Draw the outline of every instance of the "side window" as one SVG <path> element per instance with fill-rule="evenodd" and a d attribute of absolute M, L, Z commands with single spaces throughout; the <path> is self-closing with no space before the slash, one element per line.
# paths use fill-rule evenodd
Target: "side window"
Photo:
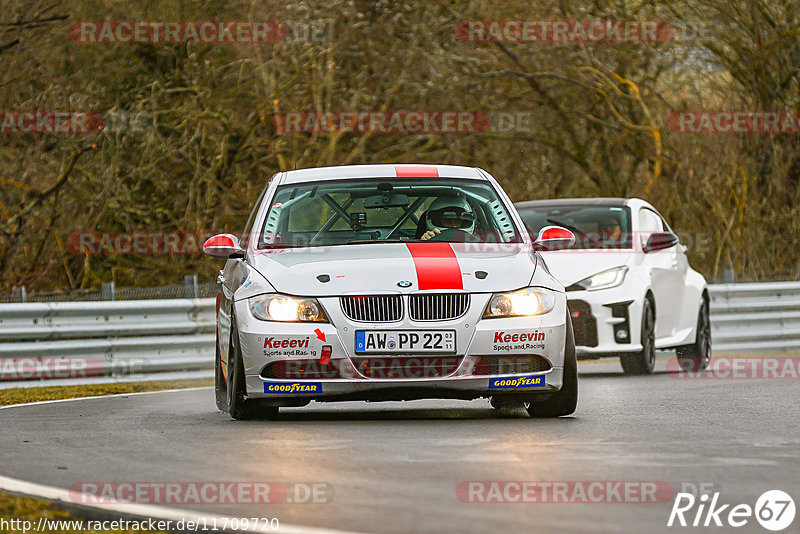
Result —
<path fill-rule="evenodd" d="M 643 234 L 648 234 L 654 232 L 663 232 L 665 229 L 661 217 L 653 211 L 647 208 L 640 208 L 640 232 Z"/>

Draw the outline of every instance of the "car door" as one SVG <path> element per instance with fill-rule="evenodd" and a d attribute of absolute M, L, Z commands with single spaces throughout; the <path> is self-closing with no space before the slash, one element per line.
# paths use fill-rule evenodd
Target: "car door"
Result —
<path fill-rule="evenodd" d="M 651 252 L 644 255 L 644 264 L 650 275 L 650 283 L 656 305 L 656 340 L 673 336 L 678 329 L 685 285 L 684 280 L 688 263 L 683 252 L 683 246 L 678 244 L 670 248 Z M 643 248 L 652 233 L 657 232 L 667 232 L 671 231 L 658 213 L 646 206 L 639 209 L 639 246 Z"/>
<path fill-rule="evenodd" d="M 697 318 L 695 313 L 696 307 L 692 306 L 692 313 L 686 314 L 686 307 L 692 299 L 688 294 L 687 278 L 689 271 L 689 263 L 687 253 L 687 248 L 683 243 L 680 243 L 668 250 L 674 251 L 673 264 L 675 271 L 673 274 L 675 278 L 675 295 L 678 305 L 675 309 L 674 331 L 672 335 L 679 335 L 682 330 L 695 327 Z M 674 234 L 671 228 L 662 217 L 662 222 L 666 231 Z"/>

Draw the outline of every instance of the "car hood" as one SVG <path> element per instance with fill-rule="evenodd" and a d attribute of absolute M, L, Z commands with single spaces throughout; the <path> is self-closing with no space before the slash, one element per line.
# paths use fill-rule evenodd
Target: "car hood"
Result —
<path fill-rule="evenodd" d="M 472 292 L 490 292 L 511 290 L 527 286 L 532 278 L 536 264 L 529 252 L 529 246 L 524 244 L 405 243 L 379 243 L 260 251 L 249 258 L 250 263 L 278 292 L 306 296 L 335 296 L 348 293 L 393 291 L 406 293 L 421 290 L 462 289 Z"/>
<path fill-rule="evenodd" d="M 567 250 L 561 251 L 541 252 L 542 256 L 552 275 L 566 287 L 605 270 L 629 264 L 634 253 L 629 250 Z"/>

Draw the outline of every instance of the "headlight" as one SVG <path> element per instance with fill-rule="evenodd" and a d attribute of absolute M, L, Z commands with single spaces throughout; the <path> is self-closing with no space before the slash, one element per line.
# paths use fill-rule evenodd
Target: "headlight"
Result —
<path fill-rule="evenodd" d="M 589 291 L 616 287 L 622 284 L 628 269 L 627 265 L 611 269 L 599 273 L 578 282 L 575 285 L 579 286 Z"/>
<path fill-rule="evenodd" d="M 547 313 L 555 307 L 555 292 L 544 288 L 530 287 L 518 291 L 506 293 L 493 294 L 484 313 L 484 318 L 539 315 Z"/>
<path fill-rule="evenodd" d="M 312 298 L 300 298 L 277 294 L 253 296 L 248 301 L 251 312 L 256 318 L 266 321 L 299 322 L 327 322 L 324 312 L 316 299 Z"/>

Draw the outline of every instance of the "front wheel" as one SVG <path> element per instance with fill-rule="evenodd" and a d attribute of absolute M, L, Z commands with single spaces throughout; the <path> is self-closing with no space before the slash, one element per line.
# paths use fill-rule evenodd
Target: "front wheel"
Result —
<path fill-rule="evenodd" d="M 231 342 L 229 354 L 228 371 L 227 404 L 229 416 L 237 420 L 246 420 L 260 418 L 273 418 L 277 416 L 279 408 L 275 407 L 260 407 L 258 401 L 247 397 L 245 379 L 244 366 L 238 334 L 235 324 L 235 319 L 232 319 Z"/>
<path fill-rule="evenodd" d="M 622 367 L 625 374 L 634 375 L 642 375 L 651 374 L 655 367 L 655 315 L 652 304 L 648 298 L 645 298 L 642 313 L 642 319 L 641 338 L 642 350 L 636 353 L 624 354 L 620 357 Z"/>
<path fill-rule="evenodd" d="M 711 335 L 709 307 L 708 301 L 704 299 L 698 314 L 695 343 L 679 347 L 676 349 L 679 366 L 683 371 L 698 372 L 705 370 L 708 366 L 710 362 L 711 352 Z"/>
<path fill-rule="evenodd" d="M 531 401 L 526 407 L 530 417 L 556 417 L 569 415 L 575 412 L 577 404 L 578 394 L 577 363 L 574 337 L 571 318 L 567 313 L 565 350 L 563 372 L 562 388 L 543 401 Z"/>

